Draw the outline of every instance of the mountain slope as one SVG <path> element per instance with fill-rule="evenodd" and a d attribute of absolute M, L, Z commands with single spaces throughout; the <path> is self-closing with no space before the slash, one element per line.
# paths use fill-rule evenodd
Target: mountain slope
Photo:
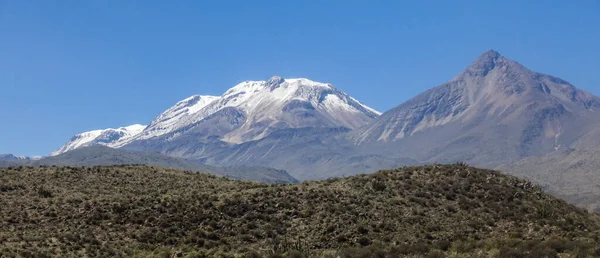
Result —
<path fill-rule="evenodd" d="M 545 190 L 578 205 L 586 208 L 590 210 L 600 211 L 600 177 L 599 173 L 600 167 L 600 149 L 592 150 L 586 150 L 568 149 L 553 152 L 543 156 L 535 157 L 528 157 L 513 164 L 499 166 L 497 169 L 508 172 L 512 174 L 532 181 L 543 186 Z"/>
<path fill-rule="evenodd" d="M 93 145 L 95 146 L 84 147 L 55 156 L 48 157 L 40 160 L 31 162 L 26 164 L 35 166 L 46 165 L 71 166 L 100 166 L 130 164 L 139 164 L 152 165 L 206 172 L 231 178 L 255 181 L 267 183 L 296 183 L 297 180 L 284 171 L 266 167 L 254 166 L 233 166 L 221 167 L 211 166 L 188 160 L 170 157 L 159 153 L 138 152 L 134 152 L 110 148 L 102 145 Z"/>
<path fill-rule="evenodd" d="M 352 134 L 352 138 L 355 143 L 362 146 L 382 146 L 385 151 L 395 149 L 399 155 L 427 162 L 450 162 L 461 160 L 480 165 L 490 166 L 511 163 L 528 156 L 541 155 L 572 145 L 575 141 L 597 126 L 600 119 L 599 111 L 600 99 L 575 87 L 567 82 L 558 78 L 534 72 L 494 51 L 488 51 L 482 55 L 457 77 L 446 83 L 427 91 L 381 115 L 376 121 Z"/>
<path fill-rule="evenodd" d="M 213 147 L 210 153 L 204 151 L 199 153 L 199 156 L 193 156 L 209 164 L 222 166 L 228 164 L 242 164 L 268 166 L 287 170 L 296 178 L 301 180 L 324 179 L 331 177 L 348 176 L 383 169 L 389 169 L 403 165 L 413 165 L 418 164 L 416 160 L 396 158 L 392 159 L 381 155 L 360 152 L 344 139 L 344 135 L 351 131 L 345 127 L 336 128 L 307 128 L 281 129 L 262 139 L 226 147 L 216 152 Z"/>
<path fill-rule="evenodd" d="M 175 129 L 186 125 L 189 118 L 209 104 L 215 101 L 219 98 L 218 96 L 198 95 L 194 95 L 179 102 L 161 114 L 154 120 L 138 135 L 120 143 L 118 147 L 122 146 L 136 139 L 147 139 L 167 133 Z"/>
<path fill-rule="evenodd" d="M 105 167 L 33 167 L 0 169 L 0 248 L 4 256 L 61 257 L 269 257 L 274 253 L 280 257 L 597 257 L 599 253 L 600 218 L 541 191 L 539 187 L 523 180 L 493 171 L 458 165 L 433 165 L 420 167 L 408 167 L 341 179 L 307 182 L 296 185 L 268 185 L 224 179 L 201 173 L 193 173 L 157 167 L 133 166 Z"/>
<path fill-rule="evenodd" d="M 75 135 L 70 140 L 57 150 L 51 153 L 51 157 L 57 155 L 79 148 L 94 145 L 103 145 L 111 147 L 116 147 L 120 146 L 131 138 L 140 133 L 147 126 L 137 124 L 114 129 L 110 128 L 106 129 L 89 131 Z"/>

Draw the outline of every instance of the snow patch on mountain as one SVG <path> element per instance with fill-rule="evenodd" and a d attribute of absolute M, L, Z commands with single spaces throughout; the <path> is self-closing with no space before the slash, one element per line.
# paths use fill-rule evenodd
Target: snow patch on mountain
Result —
<path fill-rule="evenodd" d="M 176 103 L 174 106 L 168 109 L 151 122 L 144 131 L 137 135 L 121 142 L 114 147 L 120 147 L 134 140 L 140 140 L 147 139 L 165 134 L 188 124 L 189 117 L 198 112 L 211 103 L 221 98 L 217 96 L 201 95 L 194 95 Z"/>
<path fill-rule="evenodd" d="M 57 150 L 51 153 L 50 156 L 55 156 L 77 148 L 98 144 L 104 145 L 110 147 L 116 147 L 122 145 L 122 142 L 126 142 L 129 138 L 133 137 L 143 131 L 146 126 L 138 124 L 117 128 L 111 128 L 99 130 L 95 130 L 81 133 L 74 136 L 65 144 Z"/>

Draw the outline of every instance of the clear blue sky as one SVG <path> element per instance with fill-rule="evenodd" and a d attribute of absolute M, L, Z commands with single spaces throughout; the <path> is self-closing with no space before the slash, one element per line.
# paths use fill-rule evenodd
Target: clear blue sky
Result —
<path fill-rule="evenodd" d="M 88 130 L 148 122 L 178 101 L 194 94 L 220 95 L 228 88 L 243 80 L 262 80 L 274 75 L 286 77 L 306 77 L 331 84 L 382 112 L 423 91 L 451 79 L 485 50 L 494 49 L 534 70 L 558 76 L 589 92 L 600 95 L 600 0 L 566 1 L 320 1 L 315 0 L 255 1 L 136 1 L 120 0 L 90 1 L 70 0 L 52 1 L 0 0 L 0 152 L 21 155 L 45 155 L 60 146 L 74 134 Z"/>

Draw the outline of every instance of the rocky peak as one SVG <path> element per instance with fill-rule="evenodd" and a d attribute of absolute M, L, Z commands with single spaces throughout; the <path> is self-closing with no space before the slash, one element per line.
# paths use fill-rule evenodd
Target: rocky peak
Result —
<path fill-rule="evenodd" d="M 267 88 L 272 91 L 273 90 L 277 88 L 283 83 L 286 82 L 284 81 L 286 80 L 279 76 L 274 76 L 270 78 L 266 83 Z"/>
<path fill-rule="evenodd" d="M 501 63 L 506 60 L 501 54 L 494 50 L 488 50 L 479 56 L 466 70 L 469 74 L 476 75 L 480 75 L 484 76 Z"/>

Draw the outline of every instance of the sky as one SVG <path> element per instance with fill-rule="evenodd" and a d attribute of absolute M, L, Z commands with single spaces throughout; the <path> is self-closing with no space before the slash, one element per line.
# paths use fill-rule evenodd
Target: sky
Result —
<path fill-rule="evenodd" d="M 486 50 L 493 49 L 533 70 L 559 77 L 586 91 L 600 96 L 600 0 L 566 1 L 432 1 L 373 1 L 261 0 L 185 1 L 117 0 L 95 1 L 64 0 L 58 1 L 0 0 L 0 152 L 18 155 L 46 155 L 59 147 L 75 134 L 95 129 L 124 126 L 137 123 L 146 124 L 178 101 L 195 94 L 220 95 L 235 84 L 247 80 L 265 80 L 274 75 L 290 78 L 302 77 L 329 83 L 379 111 L 385 111 L 428 89 L 452 79 Z"/>

